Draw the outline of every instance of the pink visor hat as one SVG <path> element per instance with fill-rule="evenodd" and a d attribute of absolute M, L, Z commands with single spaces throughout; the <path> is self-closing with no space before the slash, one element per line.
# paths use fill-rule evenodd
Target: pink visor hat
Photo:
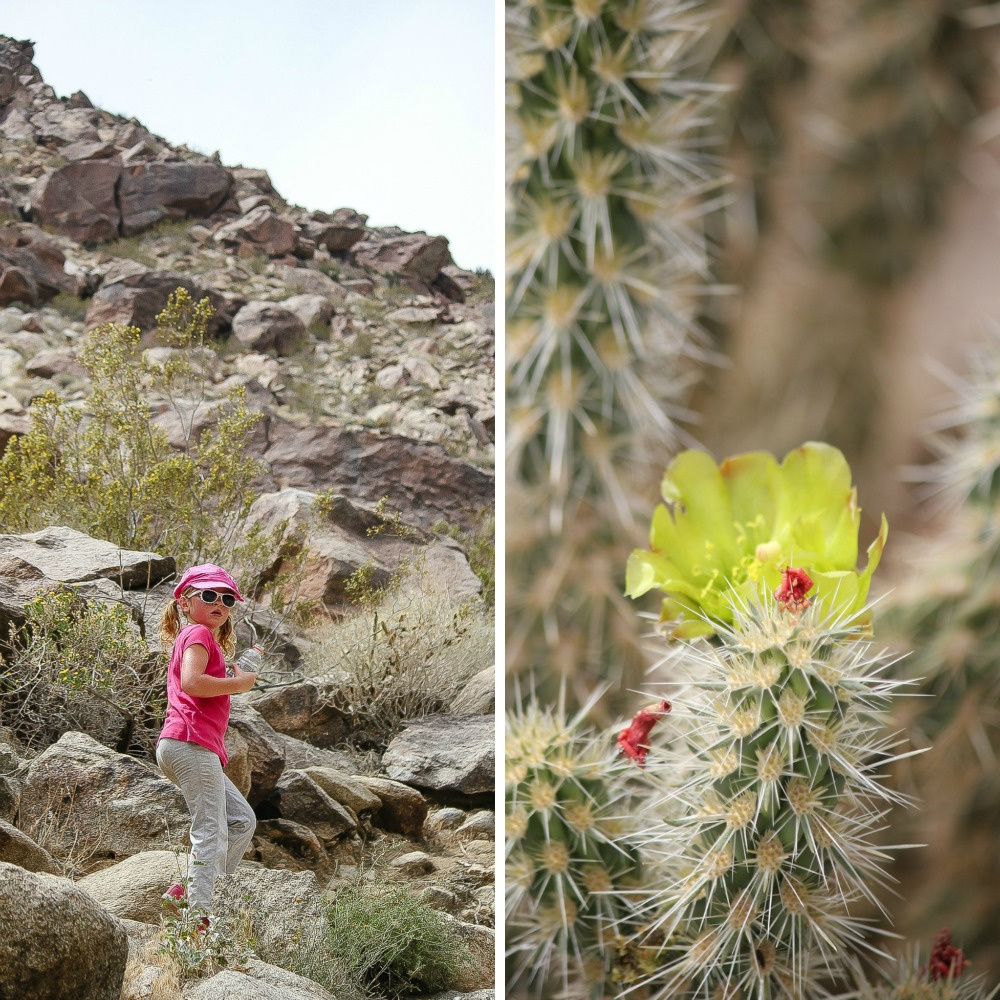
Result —
<path fill-rule="evenodd" d="M 215 564 L 203 564 L 189 568 L 183 575 L 172 593 L 175 599 L 179 598 L 187 588 L 191 587 L 197 590 L 218 589 L 226 589 L 231 590 L 239 602 L 245 602 L 235 581 L 225 570 Z"/>

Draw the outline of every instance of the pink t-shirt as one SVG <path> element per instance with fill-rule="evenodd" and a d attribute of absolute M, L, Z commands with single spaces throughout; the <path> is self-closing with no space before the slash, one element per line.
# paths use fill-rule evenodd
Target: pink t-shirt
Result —
<path fill-rule="evenodd" d="M 223 767 L 229 762 L 224 742 L 230 710 L 230 696 L 195 697 L 183 692 L 181 685 L 181 663 L 185 650 L 190 646 L 200 644 L 208 650 L 209 658 L 205 673 L 210 676 L 226 677 L 226 667 L 222 649 L 209 628 L 199 624 L 189 624 L 180 631 L 174 643 L 168 668 L 167 689 L 168 706 L 165 723 L 159 737 L 197 743 L 215 752 L 220 757 Z"/>

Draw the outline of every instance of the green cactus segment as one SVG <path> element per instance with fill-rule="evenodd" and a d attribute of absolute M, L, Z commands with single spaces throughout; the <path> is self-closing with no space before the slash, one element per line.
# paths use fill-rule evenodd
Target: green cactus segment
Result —
<path fill-rule="evenodd" d="M 542 709 L 533 703 L 515 715 L 508 713 L 506 743 L 506 936 L 508 956 L 508 988 L 518 987 L 538 996 L 601 997 L 612 937 L 623 930 L 629 919 L 625 893 L 636 886 L 640 875 L 639 853 L 626 837 L 628 828 L 622 790 L 622 766 L 608 751 L 580 734 L 579 719 L 568 722 L 558 710 Z"/>
<path fill-rule="evenodd" d="M 508 249 L 507 356 L 510 425 L 508 471 L 526 482 L 548 484 L 554 526 L 568 500 L 598 499 L 626 518 L 631 501 L 622 477 L 634 457 L 630 446 L 649 431 L 662 448 L 677 438 L 669 410 L 684 384 L 683 357 L 690 354 L 692 300 L 706 271 L 699 221 L 706 191 L 715 181 L 694 147 L 707 90 L 684 77 L 698 25 L 689 5 L 647 0 L 507 0 Z"/>
<path fill-rule="evenodd" d="M 898 682 L 884 676 L 888 664 L 844 614 L 832 614 L 820 599 L 799 617 L 780 610 L 769 597 L 731 606 L 728 625 L 719 623 L 716 644 L 685 645 L 670 666 L 695 681 L 675 698 L 671 723 L 683 736 L 680 745 L 648 756 L 648 774 L 681 813 L 647 829 L 641 843 L 644 858 L 663 859 L 663 884 L 651 901 L 644 967 L 618 970 L 621 979 L 650 986 L 654 997 L 805 997 L 816 995 L 818 977 L 839 967 L 844 955 L 863 946 L 867 923 L 851 915 L 851 905 L 863 900 L 879 905 L 875 893 L 888 882 L 879 865 L 888 857 L 876 838 L 889 805 L 906 800 L 881 783 L 885 766 L 896 758 L 896 740 L 885 735 L 882 720 Z"/>
<path fill-rule="evenodd" d="M 660 620 L 676 622 L 675 636 L 686 637 L 711 634 L 719 624 L 731 621 L 733 597 L 746 600 L 763 584 L 773 591 L 787 566 L 804 567 L 826 597 L 830 612 L 863 614 L 872 574 L 880 559 L 889 528 L 883 516 L 879 535 L 868 549 L 866 569 L 856 569 L 861 514 L 847 461 L 839 450 L 823 443 L 809 442 L 789 453 L 780 465 L 770 452 L 750 452 L 726 459 L 719 467 L 705 451 L 686 451 L 677 456 L 664 474 L 661 490 L 665 503 L 655 509 L 650 532 L 650 550 L 634 550 L 627 565 L 626 593 L 635 598 L 655 588 L 665 593 Z"/>

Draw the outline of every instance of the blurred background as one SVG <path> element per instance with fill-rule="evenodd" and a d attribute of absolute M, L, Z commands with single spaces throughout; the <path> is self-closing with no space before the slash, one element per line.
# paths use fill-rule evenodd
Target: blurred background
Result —
<path fill-rule="evenodd" d="M 508 4 L 507 72 L 508 246 L 507 667 L 511 691 L 568 692 L 571 705 L 609 684 L 595 717 L 608 727 L 643 703 L 635 692 L 657 651 L 639 614 L 658 607 L 622 598 L 627 552 L 644 545 L 664 465 L 683 446 L 703 447 L 717 458 L 756 448 L 782 455 L 810 438 L 839 446 L 853 469 L 864 518 L 861 549 L 875 537 L 881 512 L 890 520 L 889 544 L 873 585 L 876 640 L 906 655 L 896 667 L 923 697 L 908 699 L 896 722 L 915 745 L 934 749 L 898 768 L 893 780 L 921 802 L 917 810 L 890 817 L 887 843 L 923 843 L 893 867 L 901 898 L 887 901 L 897 933 L 927 946 L 938 928 L 949 926 L 978 971 L 1000 982 L 1000 681 L 1000 535 L 997 524 L 1000 453 L 1000 11 L 1000 5 L 941 0 L 734 0 L 695 5 L 622 2 L 622 17 L 641 18 L 652 72 L 640 87 L 644 117 L 656 124 L 640 136 L 624 99 L 609 129 L 608 93 L 624 95 L 630 51 L 614 74 L 614 50 L 570 2 Z M 589 113 L 575 103 L 574 80 L 596 66 Z M 577 66 L 552 74 L 538 62 L 559 49 L 573 51 Z"/>

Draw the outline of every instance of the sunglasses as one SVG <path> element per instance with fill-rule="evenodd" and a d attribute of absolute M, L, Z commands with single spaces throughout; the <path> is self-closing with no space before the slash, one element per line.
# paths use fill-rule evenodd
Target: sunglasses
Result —
<path fill-rule="evenodd" d="M 237 599 L 234 594 L 228 593 L 221 594 L 213 590 L 206 590 L 202 591 L 195 591 L 192 596 L 198 596 L 203 603 L 207 605 L 213 605 L 221 598 L 223 605 L 228 608 L 234 608 Z"/>

